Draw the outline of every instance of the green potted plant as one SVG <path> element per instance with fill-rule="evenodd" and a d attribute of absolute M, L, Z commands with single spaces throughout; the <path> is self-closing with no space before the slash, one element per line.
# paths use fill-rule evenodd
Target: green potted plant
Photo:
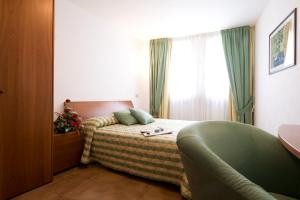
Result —
<path fill-rule="evenodd" d="M 74 131 L 79 131 L 81 128 L 81 118 L 78 114 L 77 112 L 73 111 L 71 107 L 69 107 L 70 100 L 68 98 L 64 103 L 64 112 L 62 113 L 55 112 L 58 116 L 57 118 L 54 122 L 54 131 L 59 134 L 62 133 L 66 133 Z"/>

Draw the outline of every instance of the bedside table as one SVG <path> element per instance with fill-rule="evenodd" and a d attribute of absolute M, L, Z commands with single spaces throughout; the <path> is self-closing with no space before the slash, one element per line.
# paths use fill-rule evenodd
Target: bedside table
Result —
<path fill-rule="evenodd" d="M 75 132 L 71 132 L 63 134 L 56 134 L 56 132 L 53 136 L 53 173 L 55 174 L 64 170 L 71 168 L 80 164 L 80 161 L 83 150 L 84 144 L 84 136 L 78 132 L 73 131 Z"/>

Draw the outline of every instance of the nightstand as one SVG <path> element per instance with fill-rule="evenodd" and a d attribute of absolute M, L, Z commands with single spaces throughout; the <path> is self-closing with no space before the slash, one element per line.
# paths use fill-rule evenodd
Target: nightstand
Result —
<path fill-rule="evenodd" d="M 75 132 L 71 132 L 63 134 L 57 134 L 55 133 L 53 137 L 53 173 L 55 174 L 64 170 L 71 168 L 80 164 L 80 161 L 83 150 L 84 144 L 84 139 L 83 135 L 78 132 L 74 131 Z"/>

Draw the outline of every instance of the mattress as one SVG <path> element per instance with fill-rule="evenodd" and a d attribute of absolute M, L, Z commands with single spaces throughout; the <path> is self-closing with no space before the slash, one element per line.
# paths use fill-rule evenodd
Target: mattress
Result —
<path fill-rule="evenodd" d="M 120 124 L 114 124 L 113 120 L 107 123 L 108 125 L 93 125 L 93 123 L 87 124 L 85 127 L 86 140 L 84 152 L 82 156 L 82 163 L 86 164 L 95 161 L 107 167 L 134 175 L 154 180 L 168 182 L 180 186 L 181 194 L 186 198 L 191 199 L 191 194 L 189 188 L 187 179 L 185 174 L 176 142 L 177 135 L 180 129 L 194 122 L 190 121 L 156 119 L 155 122 L 147 125 L 134 125 L 128 126 Z M 173 134 L 159 135 L 151 137 L 145 137 L 139 132 L 146 129 L 151 130 L 158 127 L 162 127 L 160 128 L 171 130 Z"/>

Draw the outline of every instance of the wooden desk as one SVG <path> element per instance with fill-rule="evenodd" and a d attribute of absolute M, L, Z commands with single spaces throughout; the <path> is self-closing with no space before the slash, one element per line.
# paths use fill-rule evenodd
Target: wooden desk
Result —
<path fill-rule="evenodd" d="M 278 135 L 281 142 L 288 150 L 298 158 L 300 159 L 300 125 L 283 125 L 279 127 Z"/>

